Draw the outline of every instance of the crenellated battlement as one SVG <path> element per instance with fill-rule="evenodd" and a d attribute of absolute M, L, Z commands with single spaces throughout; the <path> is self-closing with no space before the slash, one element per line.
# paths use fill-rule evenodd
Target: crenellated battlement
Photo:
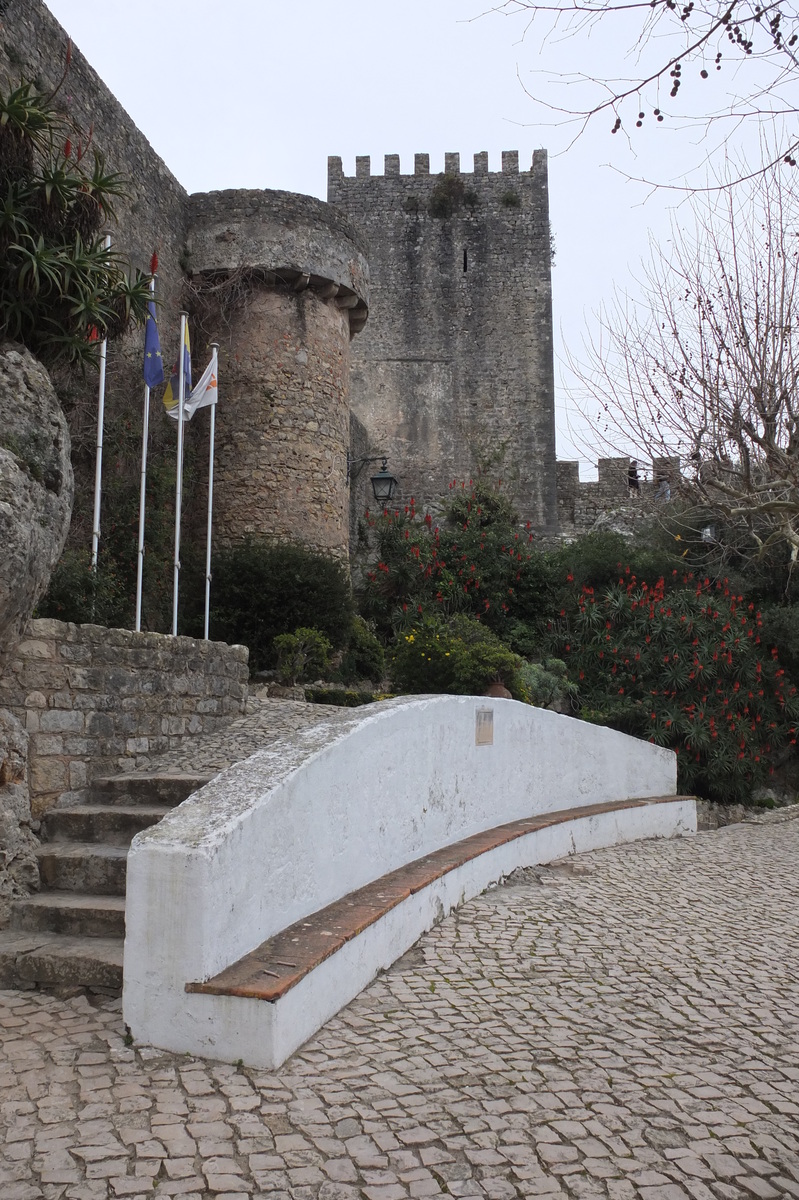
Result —
<path fill-rule="evenodd" d="M 561 532 L 571 537 L 604 528 L 631 531 L 639 523 L 651 519 L 657 508 L 677 495 L 681 477 L 679 456 L 653 458 L 652 464 L 642 464 L 628 457 L 599 458 L 597 480 L 580 480 L 579 463 L 575 461 L 560 461 L 556 462 L 558 515 Z"/>
<path fill-rule="evenodd" d="M 328 161 L 328 179 L 330 187 L 344 180 L 360 180 L 401 179 L 419 181 L 426 177 L 436 180 L 440 174 L 430 170 L 430 154 L 417 152 L 414 156 L 414 169 L 412 174 L 402 175 L 400 155 L 387 153 L 384 157 L 383 172 L 372 172 L 371 156 L 357 156 L 355 162 L 355 175 L 345 175 L 341 156 L 329 156 Z M 444 156 L 444 174 L 461 176 L 465 179 L 499 179 L 515 176 L 546 172 L 547 154 L 546 150 L 535 150 L 529 169 L 520 171 L 519 151 L 502 151 L 501 172 L 489 171 L 489 154 L 484 151 L 473 154 L 473 171 L 462 170 L 460 153 L 447 151 Z"/>

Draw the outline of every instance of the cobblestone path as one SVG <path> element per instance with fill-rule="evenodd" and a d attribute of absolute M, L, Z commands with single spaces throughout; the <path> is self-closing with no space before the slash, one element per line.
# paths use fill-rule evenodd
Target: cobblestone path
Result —
<path fill-rule="evenodd" d="M 276 1200 L 398 1200 L 405 1197 L 561 1197 L 657 1200 L 799 1198 L 799 823 L 793 812 L 681 841 L 645 843 L 593 853 L 496 887 L 443 922 L 274 1074 L 126 1046 L 117 1001 L 58 1000 L 38 993 L 0 992 L 0 1197 L 5 1200 L 103 1200 L 107 1197 L 269 1198 Z"/>

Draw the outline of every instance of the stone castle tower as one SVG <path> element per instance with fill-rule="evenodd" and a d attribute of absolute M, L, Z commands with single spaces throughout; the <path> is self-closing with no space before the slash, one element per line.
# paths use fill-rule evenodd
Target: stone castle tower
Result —
<path fill-rule="evenodd" d="M 518 153 L 503 153 L 502 172 L 489 172 L 487 153 L 475 154 L 473 173 L 461 173 L 459 154 L 446 154 L 444 175 L 430 175 L 428 154 L 416 154 L 414 175 L 401 175 L 399 155 L 386 155 L 383 175 L 371 174 L 369 157 L 357 158 L 355 177 L 344 176 L 340 158 L 329 159 L 328 198 L 363 234 L 372 280 L 369 322 L 353 346 L 351 393 L 354 452 L 388 454 L 390 467 L 401 481 L 404 501 L 413 495 L 419 505 L 437 501 L 453 479 L 468 480 L 482 469 L 503 480 L 524 519 L 548 531 L 557 526 L 550 236 L 546 151 L 536 151 L 530 170 L 519 171 Z M 367 500 L 367 470 L 353 489 L 353 507 L 361 511 Z"/>
<path fill-rule="evenodd" d="M 367 319 L 368 267 L 356 233 L 339 212 L 320 200 L 284 192 L 231 190 L 190 196 L 188 207 L 187 257 L 195 280 L 224 292 L 224 283 L 239 277 L 244 297 L 232 312 L 217 311 L 215 325 L 228 330 L 220 348 L 220 378 L 232 403 L 218 405 L 215 488 L 217 544 L 231 544 L 249 534 L 301 540 L 335 556 L 346 557 L 348 546 L 347 454 L 350 417 L 350 343 Z"/>

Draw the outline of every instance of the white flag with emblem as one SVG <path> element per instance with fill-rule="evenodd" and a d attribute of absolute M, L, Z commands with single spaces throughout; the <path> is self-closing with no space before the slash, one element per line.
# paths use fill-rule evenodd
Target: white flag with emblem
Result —
<path fill-rule="evenodd" d="M 217 375 L 218 371 L 217 362 L 218 357 L 216 349 L 214 349 L 209 363 L 200 379 L 184 402 L 184 421 L 188 421 L 199 408 L 216 405 L 218 392 Z M 178 420 L 178 404 L 167 413 L 172 419 Z"/>

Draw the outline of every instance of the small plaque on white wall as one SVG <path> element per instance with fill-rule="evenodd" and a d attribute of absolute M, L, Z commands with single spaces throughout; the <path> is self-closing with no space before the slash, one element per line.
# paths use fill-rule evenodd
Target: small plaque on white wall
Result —
<path fill-rule="evenodd" d="M 493 745 L 493 709 L 487 708 L 476 709 L 475 720 L 475 744 L 479 746 L 484 745 Z"/>

